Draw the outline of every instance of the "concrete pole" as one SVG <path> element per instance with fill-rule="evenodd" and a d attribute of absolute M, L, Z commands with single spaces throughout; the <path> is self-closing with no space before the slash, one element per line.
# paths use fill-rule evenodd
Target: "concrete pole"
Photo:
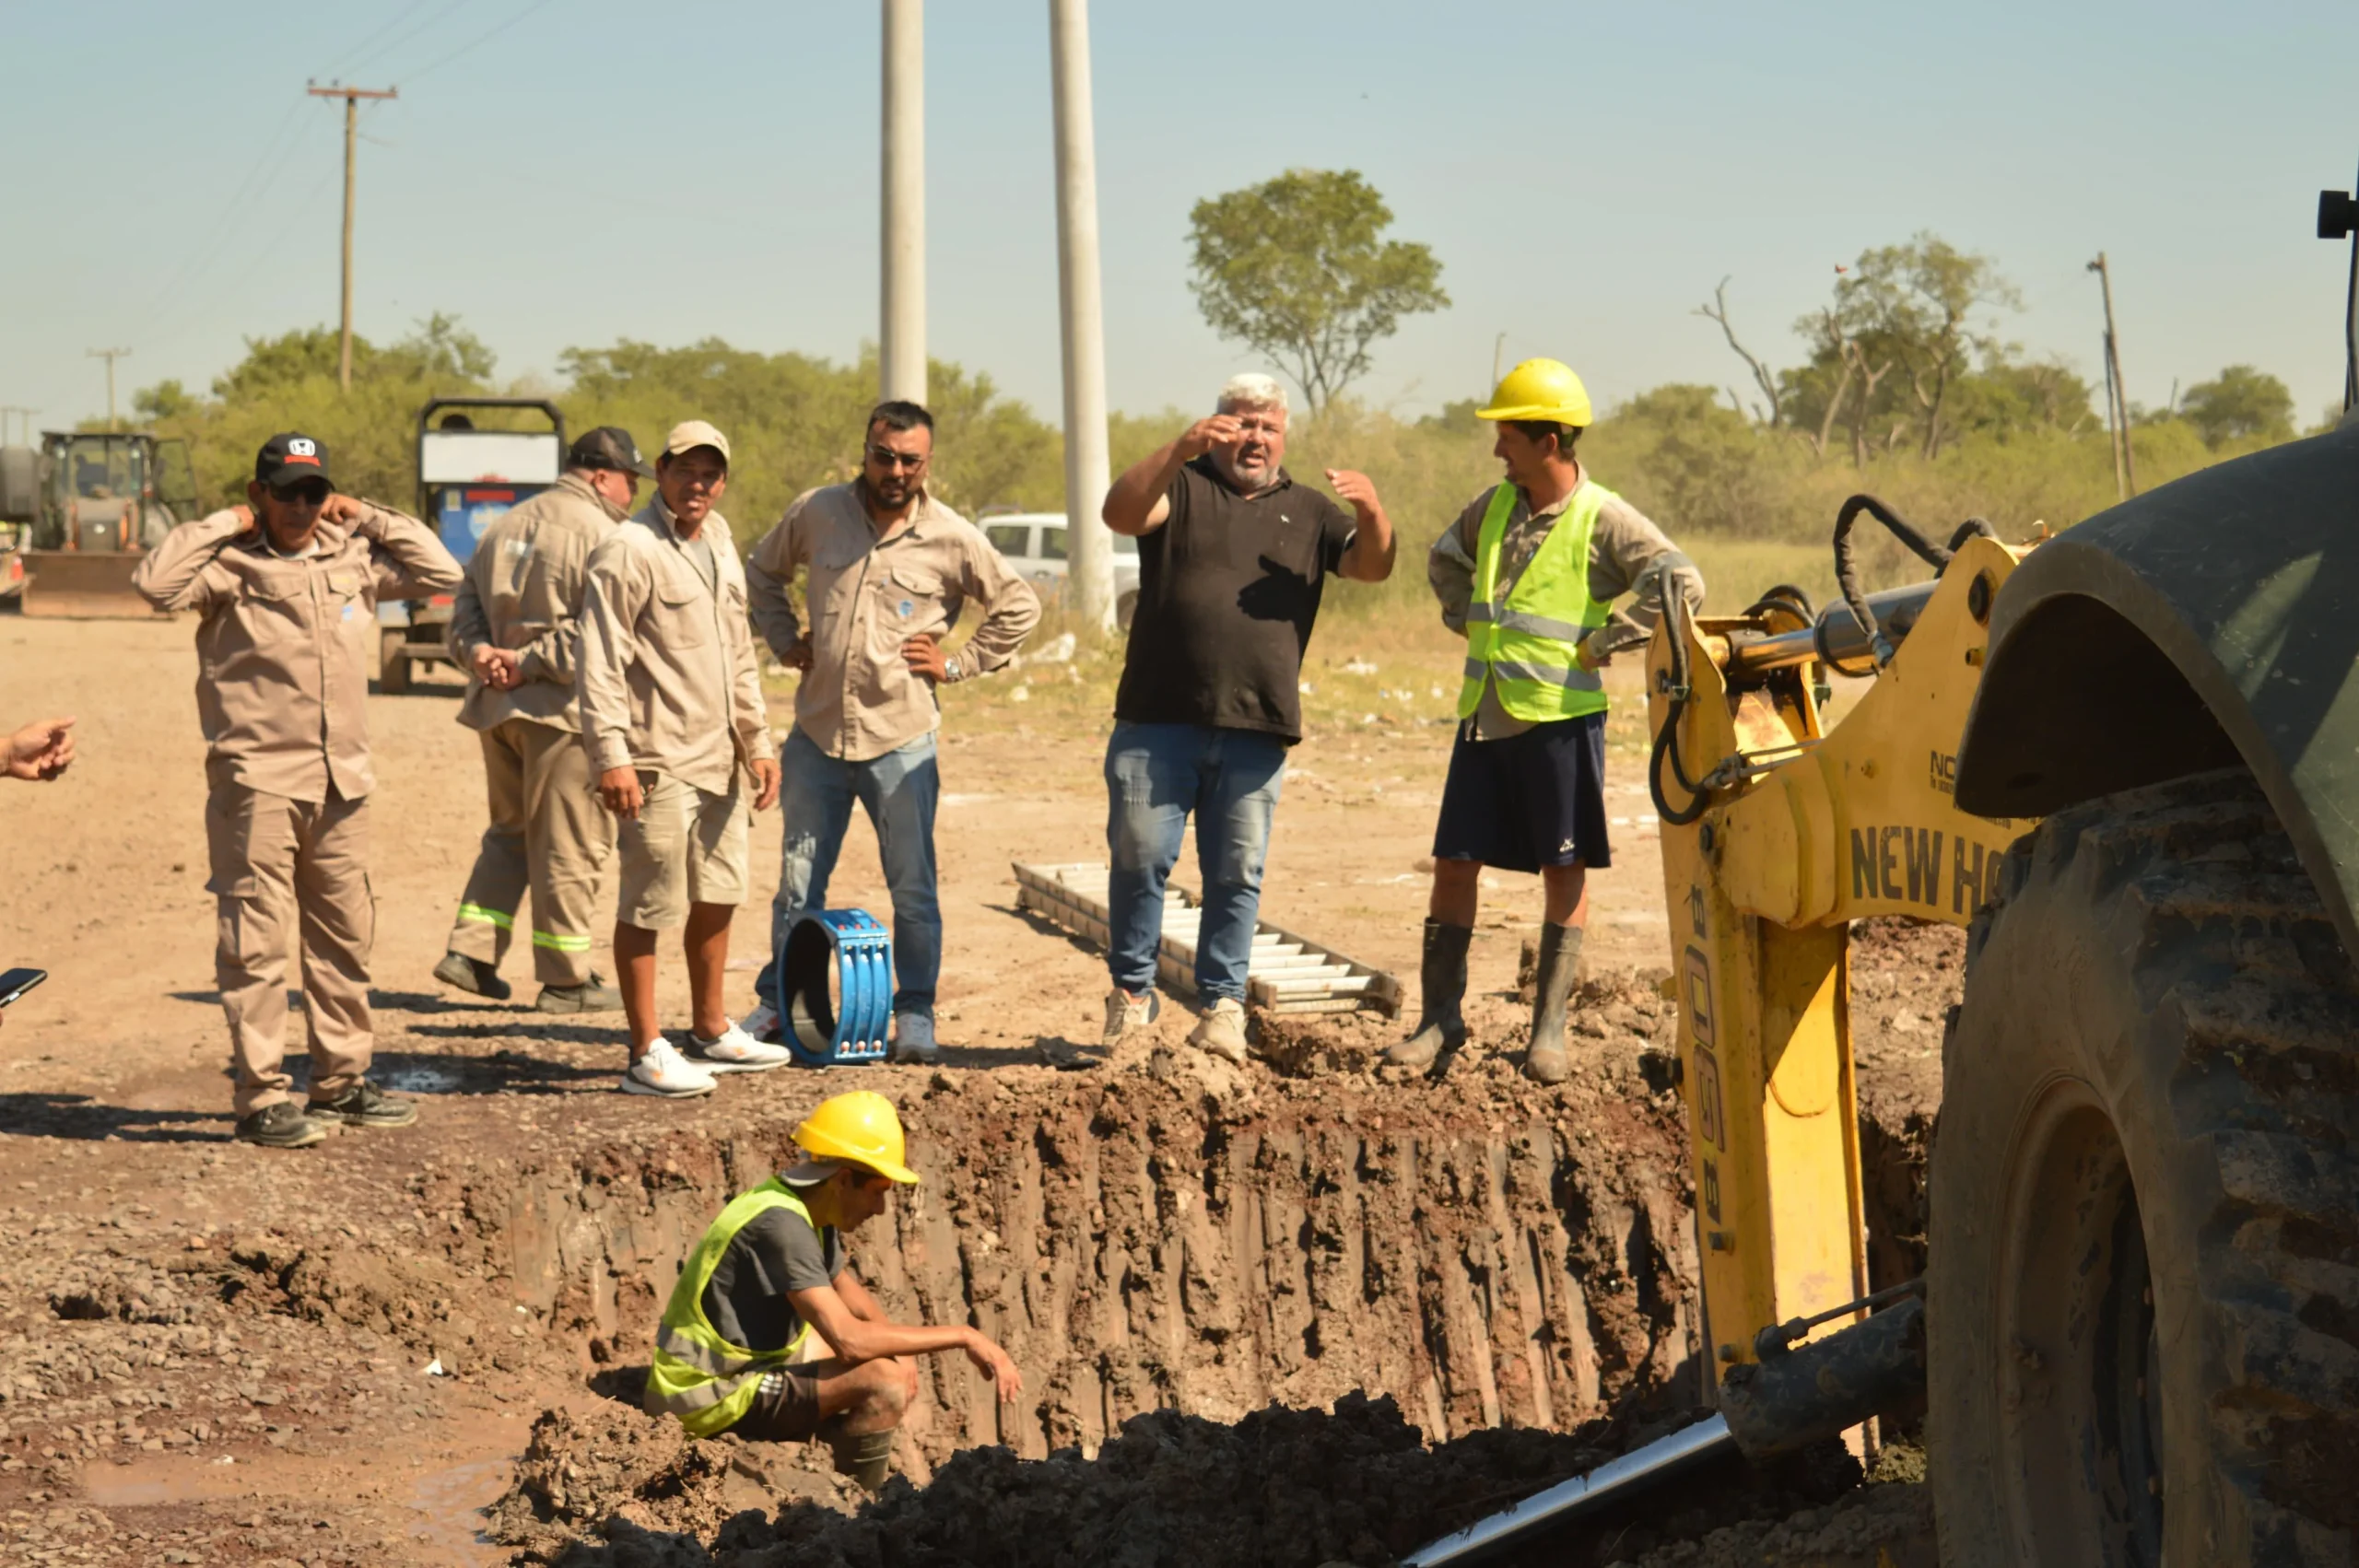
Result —
<path fill-rule="evenodd" d="M 880 397 L 923 403 L 927 395 L 925 292 L 924 147 L 922 0 L 883 0 L 882 243 L 881 248 Z"/>
<path fill-rule="evenodd" d="M 1109 631 L 1115 623 L 1111 536 L 1099 513 L 1109 482 L 1102 301 L 1086 0 L 1050 0 L 1051 31 L 1062 359 L 1063 419 L 1070 609 L 1080 626 Z"/>

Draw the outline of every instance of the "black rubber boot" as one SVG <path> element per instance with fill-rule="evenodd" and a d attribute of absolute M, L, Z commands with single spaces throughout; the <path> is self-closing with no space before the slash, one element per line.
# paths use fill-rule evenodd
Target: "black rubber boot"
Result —
<path fill-rule="evenodd" d="M 436 978 L 456 989 L 496 1000 L 508 1000 L 512 993 L 511 986 L 499 977 L 494 965 L 455 952 L 448 952 L 432 972 Z"/>
<path fill-rule="evenodd" d="M 839 1472 L 850 1476 L 864 1490 L 872 1493 L 880 1492 L 889 1473 L 894 1437 L 893 1430 L 839 1437 L 833 1444 L 835 1466 Z"/>
<path fill-rule="evenodd" d="M 1420 1019 L 1413 1035 L 1388 1047 L 1384 1054 L 1388 1064 L 1419 1070 L 1430 1067 L 1445 1047 L 1454 1048 L 1464 1041 L 1466 1031 L 1461 1009 L 1467 984 L 1467 963 L 1473 928 L 1448 924 L 1428 918 L 1424 926 Z"/>
<path fill-rule="evenodd" d="M 1581 927 L 1543 924 L 1540 942 L 1531 1043 L 1523 1071 L 1532 1080 L 1547 1084 L 1562 1083 L 1570 1074 L 1565 1040 L 1566 1002 L 1577 972 L 1583 934 Z"/>

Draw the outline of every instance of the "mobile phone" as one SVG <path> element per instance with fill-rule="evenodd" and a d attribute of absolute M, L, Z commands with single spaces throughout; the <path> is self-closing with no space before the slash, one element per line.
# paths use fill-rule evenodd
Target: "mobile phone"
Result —
<path fill-rule="evenodd" d="M 15 967 L 0 973 L 0 1007 L 6 1007 L 48 978 L 46 971 L 29 967 Z"/>

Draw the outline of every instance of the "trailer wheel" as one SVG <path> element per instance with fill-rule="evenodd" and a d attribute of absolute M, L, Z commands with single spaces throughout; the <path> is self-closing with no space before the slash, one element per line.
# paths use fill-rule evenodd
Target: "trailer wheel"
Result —
<path fill-rule="evenodd" d="M 2014 846 L 1970 941 L 1966 997 L 1945 1047 L 1945 1095 L 1931 1164 L 1928 1455 L 1942 1562 L 1953 1567 L 2350 1563 L 2359 1534 L 2359 1000 L 2352 966 L 2293 848 L 2249 776 L 2234 770 L 2196 776 L 2065 810 Z"/>
<path fill-rule="evenodd" d="M 382 695 L 396 696 L 407 695 L 411 687 L 411 663 L 405 652 L 406 630 L 401 627 L 387 627 L 381 631 L 379 684 L 379 690 Z"/>

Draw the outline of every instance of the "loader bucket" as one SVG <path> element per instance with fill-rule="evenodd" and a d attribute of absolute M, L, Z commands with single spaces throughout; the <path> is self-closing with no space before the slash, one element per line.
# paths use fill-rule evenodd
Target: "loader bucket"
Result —
<path fill-rule="evenodd" d="M 144 556 L 141 552 L 27 551 L 23 556 L 27 576 L 20 603 L 25 615 L 88 619 L 147 619 L 160 614 L 131 586 L 134 574 Z"/>

